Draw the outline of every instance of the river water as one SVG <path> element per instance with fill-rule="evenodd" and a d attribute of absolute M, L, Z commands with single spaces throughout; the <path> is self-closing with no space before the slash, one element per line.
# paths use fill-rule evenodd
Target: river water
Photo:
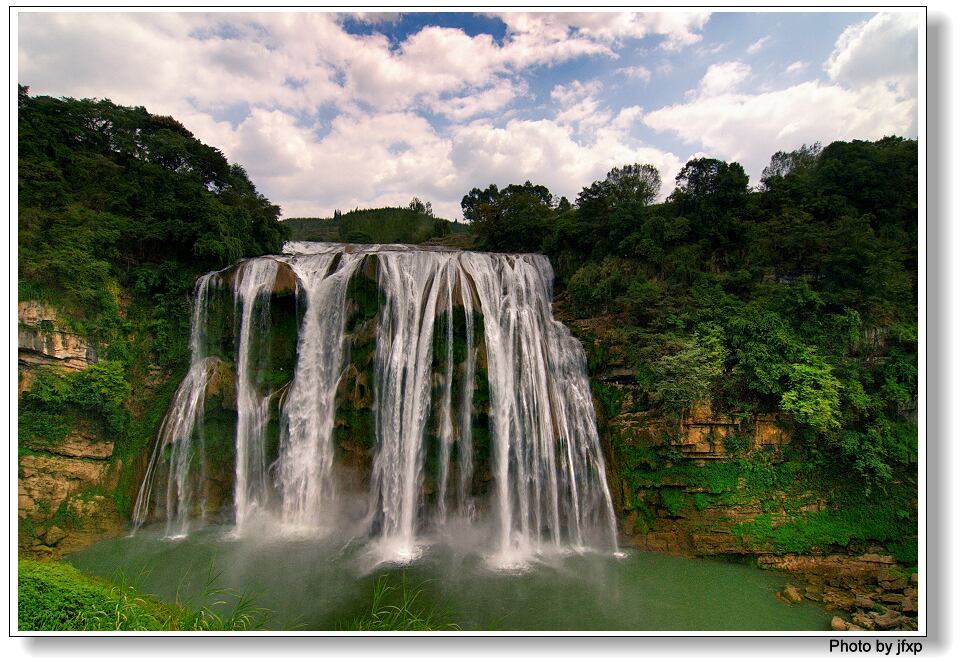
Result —
<path fill-rule="evenodd" d="M 67 559 L 80 569 L 109 579 L 124 575 L 126 582 L 166 600 L 199 606 L 209 575 L 216 575 L 215 586 L 253 595 L 258 605 L 273 611 L 267 626 L 272 630 L 324 631 L 350 628 L 352 621 L 369 609 L 376 580 L 388 574 L 390 585 L 420 590 L 417 606 L 434 608 L 436 622 L 457 624 L 461 630 L 571 631 L 762 631 L 829 630 L 830 615 L 811 603 L 788 606 L 773 596 L 786 584 L 783 576 L 745 565 L 705 559 L 688 559 L 631 551 L 618 555 L 594 552 L 547 555 L 513 571 L 492 569 L 485 556 L 472 551 L 478 541 L 456 534 L 450 541 L 435 539 L 415 561 L 406 565 L 378 564 L 367 541 L 246 535 L 238 539 L 232 526 L 209 526 L 181 539 L 164 538 L 164 525 L 143 527 L 137 535 L 101 542 Z"/>

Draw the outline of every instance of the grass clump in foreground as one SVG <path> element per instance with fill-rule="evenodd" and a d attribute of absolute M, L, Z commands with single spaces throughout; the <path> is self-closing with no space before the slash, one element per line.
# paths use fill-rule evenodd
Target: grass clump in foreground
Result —
<path fill-rule="evenodd" d="M 114 583 L 85 575 L 67 563 L 21 559 L 18 563 L 18 631 L 231 631 L 263 628 L 270 614 L 268 610 L 256 606 L 250 596 L 214 587 L 217 575 L 209 572 L 203 605 L 197 608 L 165 603 L 151 596 L 140 593 L 122 576 Z M 237 600 L 226 616 L 221 614 L 222 608 L 227 605 L 227 596 Z"/>
<path fill-rule="evenodd" d="M 392 585 L 390 576 L 386 574 L 379 577 L 374 586 L 370 609 L 350 622 L 346 629 L 361 631 L 423 631 L 460 630 L 458 623 L 444 621 L 449 619 L 448 613 L 438 613 L 434 607 L 427 608 L 416 603 L 423 591 L 422 584 L 414 588 L 408 585 L 406 577 L 403 573 L 400 586 Z"/>

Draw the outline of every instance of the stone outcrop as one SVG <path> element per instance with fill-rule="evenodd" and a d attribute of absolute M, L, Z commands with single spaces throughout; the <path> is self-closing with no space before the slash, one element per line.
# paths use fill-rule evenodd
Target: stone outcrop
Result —
<path fill-rule="evenodd" d="M 82 429 L 76 429 L 71 430 L 63 440 L 57 442 L 53 442 L 42 439 L 29 439 L 26 443 L 32 450 L 45 452 L 63 457 L 75 459 L 84 459 L 105 460 L 110 459 L 113 453 L 114 446 L 113 442 L 101 440 L 92 432 Z"/>
<path fill-rule="evenodd" d="M 106 475 L 107 464 L 101 461 L 94 461 L 55 456 L 35 455 L 26 455 L 20 458 L 20 472 L 18 506 L 20 517 L 29 516 L 38 518 L 54 513 L 70 494 L 74 494 L 100 483 Z"/>
<path fill-rule="evenodd" d="M 116 488 L 122 466 L 120 461 L 107 462 L 113 444 L 93 443 L 88 447 L 78 438 L 66 443 L 59 449 L 77 456 L 46 455 L 24 455 L 19 459 L 18 512 L 20 521 L 19 546 L 22 551 L 36 557 L 60 557 L 105 537 L 120 534 L 124 526 L 123 517 L 118 513 L 113 499 L 97 492 L 109 493 Z"/>
<path fill-rule="evenodd" d="M 84 499 L 70 499 L 66 501 L 64 518 L 73 523 L 69 529 L 65 529 L 55 524 L 41 524 L 34 528 L 32 535 L 26 538 L 21 530 L 20 548 L 32 556 L 37 557 L 57 558 L 79 550 L 101 539 L 121 534 L 125 524 L 123 517 L 115 511 L 112 499 L 102 495 L 94 495 Z"/>
<path fill-rule="evenodd" d="M 763 554 L 758 557 L 758 564 L 765 569 L 775 569 L 797 573 L 810 574 L 822 576 L 828 581 L 837 583 L 843 580 L 852 580 L 866 582 L 891 581 L 890 577 L 897 564 L 893 556 L 876 553 L 866 553 L 855 556 L 851 555 L 834 554 L 819 556 L 790 554 L 778 555 Z"/>
<path fill-rule="evenodd" d="M 665 419 L 645 413 L 629 412 L 619 414 L 609 422 L 612 433 L 634 438 L 640 444 L 650 447 L 668 447 L 681 454 L 682 458 L 697 461 L 730 459 L 732 455 L 731 447 L 738 446 L 747 451 L 779 449 L 789 443 L 791 436 L 791 424 L 788 417 L 775 414 L 763 414 L 740 416 L 729 414 L 714 414 L 706 402 L 693 407 L 682 416 L 676 425 L 667 425 Z"/>
<path fill-rule="evenodd" d="M 18 306 L 18 361 L 22 367 L 27 368 L 44 365 L 52 365 L 67 370 L 80 370 L 89 366 L 97 360 L 96 352 L 90 343 L 83 337 L 65 328 L 57 323 L 57 309 L 39 301 L 19 301 Z M 29 388 L 30 377 L 21 374 L 20 392 Z"/>

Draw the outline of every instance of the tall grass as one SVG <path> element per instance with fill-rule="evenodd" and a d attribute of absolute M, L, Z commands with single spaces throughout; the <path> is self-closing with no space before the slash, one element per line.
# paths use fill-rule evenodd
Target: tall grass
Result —
<path fill-rule="evenodd" d="M 123 572 L 110 581 L 89 577 L 67 563 L 20 559 L 18 563 L 18 631 L 162 631 L 167 630 L 232 631 L 264 628 L 272 612 L 256 605 L 253 595 L 215 586 L 220 574 L 209 571 L 200 605 L 194 607 L 163 602 L 138 590 L 136 586 L 146 575 L 143 571 L 133 581 Z"/>
<path fill-rule="evenodd" d="M 387 574 L 379 576 L 374 586 L 371 605 L 368 611 L 352 620 L 347 629 L 365 631 L 420 631 L 459 630 L 459 624 L 449 621 L 449 614 L 436 611 L 434 606 L 426 607 L 417 603 L 422 594 L 425 583 L 412 587 L 408 584 L 407 576 L 402 573 L 401 586 L 391 585 L 391 577 Z"/>

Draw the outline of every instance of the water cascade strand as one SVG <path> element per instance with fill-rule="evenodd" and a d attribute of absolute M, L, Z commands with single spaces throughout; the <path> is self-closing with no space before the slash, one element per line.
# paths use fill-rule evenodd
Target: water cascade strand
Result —
<path fill-rule="evenodd" d="M 345 364 L 345 301 L 348 284 L 361 261 L 362 255 L 333 252 L 294 256 L 287 260 L 298 278 L 299 292 L 305 298 L 306 306 L 298 338 L 298 360 L 293 381 L 284 404 L 278 470 L 283 522 L 296 528 L 309 530 L 325 523 L 332 509 L 336 489 L 333 476 L 334 449 L 332 438 L 334 423 L 336 390 Z"/>
<path fill-rule="evenodd" d="M 253 341 L 256 320 L 259 333 L 267 328 L 270 293 L 278 271 L 278 262 L 267 256 L 246 261 L 237 274 L 233 290 L 236 314 L 240 319 L 240 325 L 236 359 L 237 371 L 237 404 L 238 416 L 235 447 L 236 453 L 234 495 L 235 523 L 239 536 L 260 507 L 265 504 L 268 497 L 267 463 L 264 450 L 265 434 L 271 395 L 260 395 L 257 380 L 258 343 Z"/>
<path fill-rule="evenodd" d="M 203 458 L 203 436 L 198 421 L 203 420 L 205 397 L 209 375 L 217 360 L 206 356 L 205 337 L 208 292 L 213 272 L 199 277 L 195 287 L 191 326 L 191 366 L 175 393 L 172 403 L 159 428 L 158 440 L 134 505 L 132 521 L 135 530 L 147 519 L 158 456 L 170 447 L 171 470 L 167 472 L 165 499 L 167 518 L 166 536 L 180 537 L 188 534 L 194 503 L 195 489 L 191 479 L 190 464 L 194 457 Z M 197 484 L 203 484 L 204 465 L 201 459 Z M 200 511 L 203 517 L 204 505 L 201 501 Z M 198 438 L 194 438 L 195 429 L 199 432 Z"/>

